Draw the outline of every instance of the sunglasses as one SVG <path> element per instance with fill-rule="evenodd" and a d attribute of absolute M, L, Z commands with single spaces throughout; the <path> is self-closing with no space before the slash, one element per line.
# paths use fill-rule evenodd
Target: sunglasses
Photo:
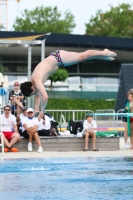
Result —
<path fill-rule="evenodd" d="M 20 86 L 17 84 L 13 85 L 16 86 Z"/>
<path fill-rule="evenodd" d="M 5 111 L 10 111 L 10 109 L 5 109 Z"/>
<path fill-rule="evenodd" d="M 30 111 L 30 112 L 27 113 L 29 114 L 34 113 Z"/>

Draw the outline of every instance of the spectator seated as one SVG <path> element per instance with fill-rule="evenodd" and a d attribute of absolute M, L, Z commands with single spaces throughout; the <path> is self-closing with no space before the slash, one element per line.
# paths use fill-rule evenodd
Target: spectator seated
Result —
<path fill-rule="evenodd" d="M 38 118 L 38 132 L 39 136 L 57 136 L 57 132 L 55 127 L 51 126 L 51 118 L 46 115 L 43 113 L 42 113 L 38 116 L 37 120 Z"/>
<path fill-rule="evenodd" d="M 8 105 L 4 107 L 4 112 L 0 117 L 0 121 L 2 124 L 2 131 L 4 138 L 3 136 L 4 143 L 6 147 L 4 150 L 6 152 L 10 151 L 15 152 L 16 152 L 19 150 L 15 148 L 14 149 L 13 145 L 20 140 L 20 136 L 17 130 L 16 121 L 16 117 L 10 113 L 11 109 L 9 105 Z"/>
<path fill-rule="evenodd" d="M 15 82 L 14 85 L 14 89 L 10 91 L 9 96 L 9 101 L 11 101 L 11 108 L 12 114 L 16 114 L 15 111 L 17 111 L 17 115 L 19 116 L 20 114 L 20 110 L 24 108 L 25 104 L 26 103 L 25 98 L 21 92 L 20 90 L 20 86 L 18 82 Z"/>

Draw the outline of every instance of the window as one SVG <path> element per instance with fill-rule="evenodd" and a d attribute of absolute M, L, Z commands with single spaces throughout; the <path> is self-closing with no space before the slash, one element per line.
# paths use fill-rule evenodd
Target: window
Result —
<path fill-rule="evenodd" d="M 121 67 L 120 63 L 109 61 L 95 60 L 91 60 L 93 61 L 88 61 L 81 63 L 80 64 L 80 73 L 88 73 L 92 74 L 90 73 L 97 74 L 102 74 L 109 73 L 107 74 L 114 73 L 119 73 Z"/>
<path fill-rule="evenodd" d="M 65 67 L 64 67 L 67 71 L 69 73 L 77 73 L 77 65 L 73 65 Z"/>
<path fill-rule="evenodd" d="M 80 73 L 95 73 L 94 68 L 94 62 L 93 61 L 91 62 L 86 62 L 80 63 L 79 67 L 80 65 Z"/>
<path fill-rule="evenodd" d="M 113 78 L 111 77 L 100 77 L 96 76 L 98 77 L 87 77 L 89 78 L 83 77 L 81 78 L 82 84 L 81 83 L 82 87 L 82 91 L 118 91 L 119 81 L 119 79 L 114 77 Z"/>

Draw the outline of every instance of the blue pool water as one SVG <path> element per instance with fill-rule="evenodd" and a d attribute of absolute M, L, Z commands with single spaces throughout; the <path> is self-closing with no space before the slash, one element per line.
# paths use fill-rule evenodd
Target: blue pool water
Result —
<path fill-rule="evenodd" d="M 0 160 L 0 200 L 8 200 L 6 199 L 15 200 L 129 200 L 133 200 L 133 157 L 123 157 L 121 158 L 118 157 L 114 158 L 54 158 L 32 159 L 16 159 Z"/>

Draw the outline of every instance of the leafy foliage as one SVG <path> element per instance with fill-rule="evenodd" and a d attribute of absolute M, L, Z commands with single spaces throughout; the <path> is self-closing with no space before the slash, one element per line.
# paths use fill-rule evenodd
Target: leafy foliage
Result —
<path fill-rule="evenodd" d="M 98 109 L 114 109 L 115 105 L 115 101 L 114 100 L 110 101 L 102 100 L 97 100 L 81 99 L 74 99 L 58 98 L 49 98 L 48 104 L 46 109 L 68 109 L 72 110 L 76 109 L 78 110 L 82 109 L 85 110 L 89 109 L 95 111 Z"/>
<path fill-rule="evenodd" d="M 133 37 L 133 10 L 131 9 L 131 5 L 122 3 L 124 4 L 119 4 L 119 6 L 115 7 L 114 8 L 111 4 L 110 6 L 110 10 L 104 13 L 103 12 L 102 10 L 98 10 L 95 16 L 92 16 L 89 22 L 85 24 L 86 28 L 86 33 L 89 35 L 108 36 L 127 37 Z"/>
<path fill-rule="evenodd" d="M 66 69 L 60 69 L 62 68 L 58 69 L 57 71 L 54 71 L 56 72 L 48 77 L 48 78 L 51 82 L 51 83 L 50 87 L 52 91 L 52 83 L 54 82 L 61 81 L 65 81 L 68 76 L 68 73 Z"/>
<path fill-rule="evenodd" d="M 2 30 L 6 28 L 2 25 L 4 24 L 0 24 L 0 30 Z"/>
<path fill-rule="evenodd" d="M 4 72 L 4 69 L 2 65 L 0 65 L 0 71 L 3 75 Z"/>
<path fill-rule="evenodd" d="M 61 13 L 61 12 L 58 11 L 57 7 L 51 8 L 53 7 L 45 7 L 45 9 L 42 5 L 41 7 L 37 7 L 33 10 L 28 11 L 27 9 L 22 12 L 21 13 L 22 16 L 20 17 L 21 18 L 17 17 L 13 26 L 14 30 L 17 31 L 23 31 L 28 32 L 32 31 L 37 32 L 47 32 L 60 33 L 64 33 L 68 34 L 71 33 L 76 25 L 74 21 L 74 16 L 68 11 L 67 10 L 64 14 L 64 20 Z"/>
<path fill-rule="evenodd" d="M 67 70 L 63 69 L 59 68 L 61 69 L 59 69 L 53 74 L 48 77 L 48 79 L 52 81 L 53 82 L 61 81 L 65 81 L 68 76 Z"/>

